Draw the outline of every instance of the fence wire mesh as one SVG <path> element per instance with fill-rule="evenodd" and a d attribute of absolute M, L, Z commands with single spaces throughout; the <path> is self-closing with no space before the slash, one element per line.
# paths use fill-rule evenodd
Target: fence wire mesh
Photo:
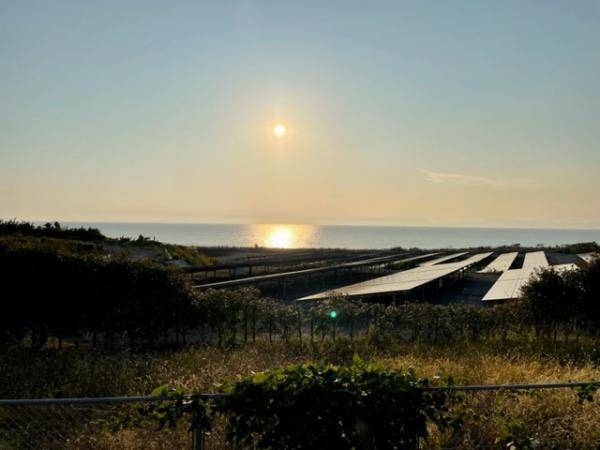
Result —
<path fill-rule="evenodd" d="M 216 421 L 210 433 L 192 434 L 183 426 L 173 429 L 158 429 L 157 423 L 152 419 L 137 414 L 138 409 L 147 407 L 149 402 L 99 403 L 87 404 L 66 402 L 57 404 L 0 404 L 0 450 L 168 450 L 222 450 L 232 448 L 225 442 L 222 424 Z M 470 448 L 474 450 L 494 449 L 502 447 L 485 445 Z M 464 447 L 442 447 L 437 450 L 457 450 Z M 202 445 L 195 441 L 202 435 Z"/>
<path fill-rule="evenodd" d="M 212 422 L 212 429 L 210 433 L 197 432 L 193 433 L 186 428 L 185 422 L 173 429 L 166 427 L 160 430 L 156 418 L 140 413 L 165 399 L 155 397 L 121 397 L 123 398 L 44 400 L 0 400 L 0 450 L 179 450 L 221 450 L 231 448 L 226 442 L 223 422 L 217 419 Z M 449 390 L 464 391 L 470 400 L 485 408 L 497 403 L 499 395 L 504 395 L 508 401 L 505 406 L 510 410 L 519 407 L 511 393 L 533 389 L 550 391 L 600 385 L 600 381 L 533 384 L 483 385 L 439 387 L 431 387 L 427 390 Z M 470 436 L 469 445 L 465 446 L 463 441 L 456 447 L 456 441 L 449 446 L 425 443 L 424 447 L 441 450 L 467 449 L 471 450 L 501 448 L 507 448 L 500 445 L 489 445 L 489 439 L 479 439 L 475 436 Z M 598 405 L 580 405 L 575 408 L 589 408 L 589 417 L 597 417 Z M 545 404 L 544 398 L 539 397 L 540 407 Z M 223 394 L 204 394 L 209 398 Z M 567 416 L 572 415 L 573 410 L 565 410 Z M 538 398 L 530 396 L 535 390 L 527 397 L 530 401 Z M 568 417 L 565 424 L 574 425 Z M 572 430 L 567 426 L 564 431 Z M 581 448 L 570 446 L 566 448 Z"/>
<path fill-rule="evenodd" d="M 0 404 L 0 450 L 131 450 L 172 450 L 201 448 L 194 445 L 193 433 L 188 432 L 184 424 L 174 429 L 159 429 L 156 420 L 136 414 L 138 409 L 148 406 L 147 402 L 140 403 L 48 404 Z M 213 433 L 204 436 L 203 448 L 209 450 L 218 450 L 226 448 L 219 424 L 215 423 Z"/>

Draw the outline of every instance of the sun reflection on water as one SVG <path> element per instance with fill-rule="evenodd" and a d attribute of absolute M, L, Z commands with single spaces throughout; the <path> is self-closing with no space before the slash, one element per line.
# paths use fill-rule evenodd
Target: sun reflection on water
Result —
<path fill-rule="evenodd" d="M 291 248 L 293 244 L 293 240 L 294 236 L 292 230 L 288 227 L 275 227 L 266 238 L 266 246 L 270 247 L 283 248 Z"/>
<path fill-rule="evenodd" d="M 249 226 L 248 234 L 253 245 L 272 248 L 300 248 L 309 247 L 314 244 L 315 235 L 317 230 L 315 226 L 309 225 L 273 224 L 259 224 Z"/>

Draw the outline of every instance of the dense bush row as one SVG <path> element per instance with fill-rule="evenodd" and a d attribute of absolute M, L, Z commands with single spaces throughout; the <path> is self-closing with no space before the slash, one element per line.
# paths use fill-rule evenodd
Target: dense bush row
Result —
<path fill-rule="evenodd" d="M 36 225 L 30 222 L 21 222 L 13 219 L 11 220 L 0 220 L 0 235 L 6 235 L 19 234 L 27 236 L 43 237 L 65 239 L 88 241 L 101 241 L 107 239 L 98 229 L 89 227 L 78 227 L 74 228 L 61 226 L 59 222 L 47 223 L 43 225 Z"/>
<path fill-rule="evenodd" d="M 516 333 L 526 334 L 532 331 L 552 338 L 597 334 L 600 329 L 600 263 L 596 261 L 579 271 L 560 273 L 550 270 L 539 273 L 526 288 L 522 302 L 488 308 L 463 305 L 439 306 L 428 304 L 409 304 L 391 305 L 355 302 L 340 298 L 309 305 L 291 305 L 261 297 L 256 289 L 219 290 L 194 293 L 179 272 L 147 264 L 108 260 L 98 256 L 85 258 L 69 253 L 59 253 L 44 247 L 2 247 L 0 241 L 0 273 L 4 274 L 0 288 L 0 349 L 26 341 L 34 348 L 42 348 L 53 336 L 61 346 L 65 338 L 76 345 L 82 341 L 95 347 L 136 346 L 152 347 L 160 343 L 185 343 L 192 340 L 221 345 L 253 342 L 261 335 L 270 341 L 276 338 L 286 342 L 321 341 L 343 335 L 352 339 L 359 333 L 367 336 L 374 343 L 384 345 L 389 341 L 439 343 L 464 340 L 469 342 Z"/>
<path fill-rule="evenodd" d="M 28 337 L 33 347 L 39 348 L 45 345 L 49 336 L 57 337 L 60 344 L 65 337 L 76 342 L 85 335 L 95 345 L 113 346 L 116 342 L 125 339 L 132 343 L 139 339 L 151 345 L 163 334 L 175 332 L 177 336 L 182 336 L 184 327 L 189 323 L 184 320 L 193 311 L 189 293 L 175 272 L 152 266 L 124 261 L 104 261 L 96 257 L 84 258 L 69 254 L 61 254 L 42 248 L 28 248 L 10 249 L 0 247 L 0 272 L 3 276 L 0 285 L 0 348 L 17 343 Z"/>

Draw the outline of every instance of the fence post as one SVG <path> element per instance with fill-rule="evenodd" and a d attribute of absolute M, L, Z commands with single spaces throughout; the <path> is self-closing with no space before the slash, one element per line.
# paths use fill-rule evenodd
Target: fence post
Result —
<path fill-rule="evenodd" d="M 194 428 L 192 432 L 192 450 L 205 450 L 204 435 L 204 430 L 200 427 L 196 428 Z"/>

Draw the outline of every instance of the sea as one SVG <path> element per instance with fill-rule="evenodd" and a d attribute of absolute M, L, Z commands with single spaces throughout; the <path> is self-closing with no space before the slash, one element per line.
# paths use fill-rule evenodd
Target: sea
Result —
<path fill-rule="evenodd" d="M 300 248 L 386 249 L 396 247 L 411 248 L 416 247 L 425 249 L 440 248 L 457 248 L 519 244 L 526 246 L 548 246 L 588 242 L 600 242 L 600 229 L 545 229 L 523 228 L 487 228 L 376 226 L 316 225 L 302 224 L 197 224 L 78 222 L 64 223 L 69 226 L 81 226 L 98 228 L 107 236 L 115 238 L 123 237 L 136 238 L 141 235 L 167 243 L 202 246 Z"/>

